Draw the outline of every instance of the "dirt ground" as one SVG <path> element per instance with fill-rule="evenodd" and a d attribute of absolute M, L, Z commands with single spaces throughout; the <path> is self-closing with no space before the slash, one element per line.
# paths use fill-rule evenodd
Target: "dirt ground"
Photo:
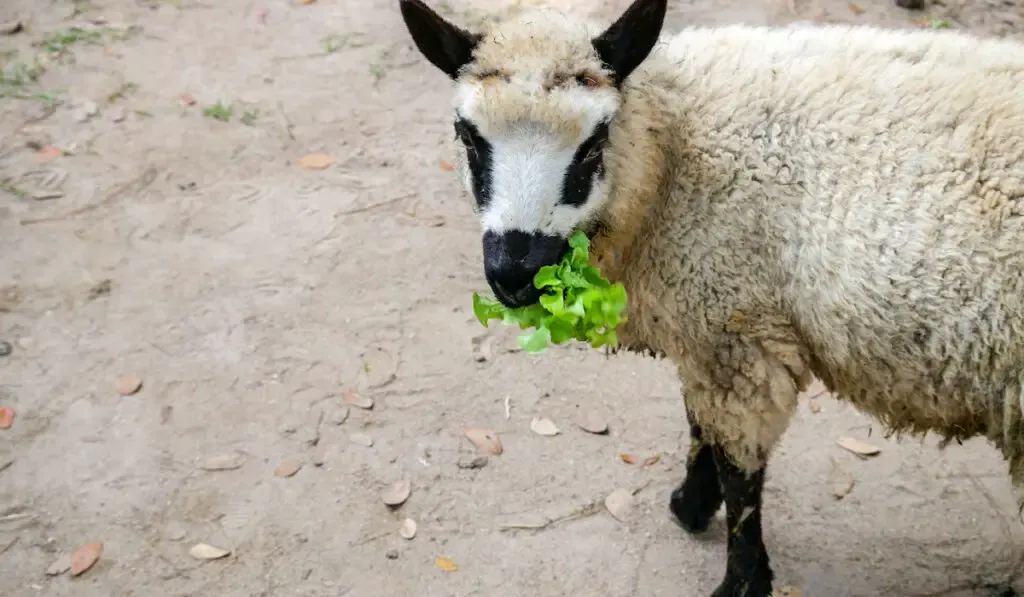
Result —
<path fill-rule="evenodd" d="M 0 355 L 0 406 L 14 410 L 14 424 L 0 433 L 0 596 L 255 596 L 708 596 L 725 572 L 722 513 L 706 538 L 691 538 L 669 520 L 667 497 L 682 477 L 688 437 L 677 381 L 669 364 L 628 355 L 609 358 L 576 345 L 532 357 L 516 351 L 515 330 L 485 330 L 471 317 L 471 292 L 484 290 L 477 225 L 452 173 L 446 171 L 449 93 L 448 81 L 414 52 L 394 0 L 179 0 L 2 0 L 0 23 L 24 22 L 22 32 L 0 34 L 6 76 L 0 114 Z M 987 595 L 980 584 L 1007 582 L 1024 551 L 1003 462 L 980 440 L 939 452 L 935 441 L 889 440 L 866 418 L 824 396 L 807 402 L 770 465 L 764 528 L 780 586 L 799 586 L 807 597 Z M 736 22 L 845 21 L 913 28 L 918 17 L 883 0 L 721 0 L 673 0 L 667 26 Z M 984 34 L 1024 36 L 1024 1 L 948 1 L 922 14 Z M 475 453 L 462 431 L 469 426 L 496 429 L 505 449 L 481 468 L 464 468 Z M 101 559 L 82 575 L 46 574 L 52 563 L 89 542 L 103 542 Z M 452 0 L 434 4 L 461 23 L 509 2 Z M 629 0 L 551 0 L 552 4 L 609 19 Z M 617 487 L 635 491 L 635 507 L 619 522 L 600 505 Z M 597 409 L 611 424 L 608 436 L 586 434 L 574 422 L 582 409 Z M 834 443 L 845 435 L 880 446 L 880 455 L 863 461 Z M 412 494 L 397 512 L 381 503 L 384 488 L 405 478 Z M 220 560 L 198 560 L 188 551 L 200 541 L 232 552 Z M 549 417 L 562 431 L 551 438 L 530 431 L 533 417 Z M 312 151 L 333 156 L 327 169 L 304 169 L 298 161 Z M 346 389 L 374 399 L 372 411 L 344 404 Z M 142 389 L 124 397 L 116 388 L 121 376 L 141 377 Z M 405 517 L 419 523 L 412 541 L 398 533 Z M 842 500 L 832 493 L 847 475 L 855 483 Z M 274 473 L 293 459 L 303 466 L 291 477 Z M 443 570 L 438 557 L 454 560 L 458 570 Z"/>

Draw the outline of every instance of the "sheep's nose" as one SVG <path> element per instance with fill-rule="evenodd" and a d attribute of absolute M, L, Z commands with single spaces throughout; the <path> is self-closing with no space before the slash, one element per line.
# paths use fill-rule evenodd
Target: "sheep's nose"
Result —
<path fill-rule="evenodd" d="M 566 239 L 559 236 L 530 233 L 515 230 L 499 233 L 488 231 L 483 234 L 484 271 L 486 279 L 500 302 L 511 308 L 526 306 L 536 303 L 542 292 L 533 285 L 534 276 L 543 266 L 557 263 L 568 246 Z"/>

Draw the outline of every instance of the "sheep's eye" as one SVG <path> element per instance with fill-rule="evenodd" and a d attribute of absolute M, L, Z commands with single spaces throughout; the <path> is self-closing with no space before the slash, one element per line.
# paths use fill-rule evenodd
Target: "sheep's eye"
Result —
<path fill-rule="evenodd" d="M 594 78 L 584 74 L 576 74 L 576 80 L 579 84 L 589 88 L 595 88 L 600 86 L 597 80 Z"/>

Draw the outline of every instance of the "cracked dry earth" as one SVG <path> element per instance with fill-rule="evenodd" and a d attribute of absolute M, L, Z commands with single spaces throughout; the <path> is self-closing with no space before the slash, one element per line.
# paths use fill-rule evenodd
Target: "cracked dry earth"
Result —
<path fill-rule="evenodd" d="M 471 294 L 484 289 L 477 226 L 452 174 L 445 169 L 449 87 L 443 76 L 414 53 L 394 0 L 51 1 L 3 0 L 0 22 L 25 24 L 0 35 L 6 77 L 0 107 L 0 339 L 1 407 L 14 410 L 14 425 L 0 431 L 0 595 L 6 597 L 351 596 L 708 596 L 723 574 L 725 542 L 720 513 L 707 539 L 690 538 L 668 519 L 667 496 L 681 478 L 688 439 L 678 387 L 669 364 L 628 355 L 612 358 L 572 345 L 533 358 L 515 351 L 515 331 L 483 329 L 471 316 Z M 987 595 L 983 583 L 1006 583 L 1023 551 L 1004 465 L 990 446 L 979 440 L 938 452 L 935 440 L 886 440 L 867 418 L 821 395 L 804 406 L 769 467 L 764 525 L 780 587 L 792 585 L 809 597 Z M 844 21 L 913 28 L 918 17 L 881 0 L 838 1 L 674 0 L 667 24 Z M 1022 2 L 947 0 L 922 14 L 989 35 L 1024 35 Z M 469 426 L 499 431 L 505 450 L 481 468 L 463 468 L 475 452 L 462 431 Z M 45 573 L 56 560 L 91 541 L 104 544 L 98 562 L 79 576 Z M 454 1 L 436 4 L 448 16 L 467 23 L 486 9 L 513 10 L 511 2 Z M 624 9 L 628 0 L 552 0 L 552 4 L 607 19 Z M 636 492 L 634 509 L 619 522 L 599 504 L 617 487 Z M 593 407 L 611 424 L 608 436 L 586 434 L 573 423 L 579 410 Z M 844 435 L 880 446 L 881 454 L 863 461 L 835 444 Z M 412 495 L 396 512 L 382 504 L 383 489 L 405 478 Z M 224 559 L 199 560 L 188 552 L 198 542 L 231 551 Z M 553 420 L 562 432 L 550 438 L 529 431 L 535 416 Z M 300 167 L 301 157 L 320 151 L 333 159 L 323 170 Z M 124 396 L 116 389 L 122 376 L 139 376 L 140 391 Z M 375 401 L 371 410 L 345 404 L 346 389 Z M 419 524 L 412 541 L 399 535 L 405 517 Z M 854 485 L 841 500 L 832 494 L 846 474 Z M 450 558 L 458 569 L 443 570 L 435 558 Z"/>

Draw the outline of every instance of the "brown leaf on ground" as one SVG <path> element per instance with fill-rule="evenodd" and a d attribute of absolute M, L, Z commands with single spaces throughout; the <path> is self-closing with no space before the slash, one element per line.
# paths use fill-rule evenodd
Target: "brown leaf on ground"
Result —
<path fill-rule="evenodd" d="M 138 376 L 121 376 L 116 383 L 116 388 L 119 394 L 123 396 L 128 396 L 134 394 L 140 390 L 143 382 Z"/>
<path fill-rule="evenodd" d="M 197 98 L 193 94 L 189 93 L 184 93 L 179 96 L 179 100 L 183 105 L 190 106 L 196 104 Z"/>
<path fill-rule="evenodd" d="M 839 446 L 861 457 L 866 457 L 876 455 L 880 452 L 880 448 L 857 439 L 848 436 L 844 436 L 839 438 L 836 442 Z"/>
<path fill-rule="evenodd" d="M 210 560 L 222 558 L 230 554 L 230 550 L 228 550 L 203 543 L 199 543 L 190 548 L 189 553 L 193 558 L 204 560 Z"/>
<path fill-rule="evenodd" d="M 440 165 L 442 169 L 448 171 L 452 171 L 456 170 L 456 166 L 447 161 L 442 159 L 440 162 Z"/>
<path fill-rule="evenodd" d="M 604 504 L 609 513 L 619 521 L 623 521 L 628 516 L 633 504 L 634 500 L 631 490 L 620 488 L 615 490 L 605 498 Z"/>
<path fill-rule="evenodd" d="M 103 542 L 91 542 L 80 547 L 71 554 L 70 560 L 71 560 L 69 569 L 72 576 L 79 576 L 95 564 L 101 555 L 103 550 Z"/>
<path fill-rule="evenodd" d="M 351 389 L 346 389 L 343 393 L 343 402 L 362 409 L 372 409 L 374 404 L 373 398 L 366 397 Z"/>
<path fill-rule="evenodd" d="M 328 167 L 334 163 L 334 159 L 329 155 L 325 153 L 311 153 L 304 156 L 299 160 L 298 165 L 302 168 L 309 170 L 321 170 Z"/>
<path fill-rule="evenodd" d="M 854 15 L 858 15 L 862 14 L 866 11 L 854 3 L 850 2 L 848 6 L 850 10 Z"/>
<path fill-rule="evenodd" d="M 274 470 L 273 475 L 279 477 L 290 477 L 294 475 L 302 468 L 302 464 L 298 461 L 293 459 L 289 459 L 281 462 Z"/>
<path fill-rule="evenodd" d="M 560 431 L 553 421 L 547 418 L 534 417 L 531 421 L 530 428 L 536 434 L 544 436 L 553 436 L 558 435 Z"/>
<path fill-rule="evenodd" d="M 70 570 L 72 562 L 71 558 L 71 554 L 63 554 L 48 567 L 45 571 L 47 575 L 54 576 L 61 575 Z"/>
<path fill-rule="evenodd" d="M 232 453 L 218 454 L 205 459 L 198 465 L 202 470 L 211 471 L 217 471 L 234 470 L 240 468 L 244 462 L 241 454 L 234 452 Z"/>
<path fill-rule="evenodd" d="M 464 432 L 465 436 L 482 452 L 493 455 L 499 455 L 504 451 L 497 432 L 490 429 L 478 428 L 467 428 Z"/>
<path fill-rule="evenodd" d="M 622 461 L 628 464 L 635 464 L 636 461 L 634 456 L 626 453 L 621 453 L 620 457 Z"/>
<path fill-rule="evenodd" d="M 846 472 L 843 472 L 834 479 L 832 487 L 832 493 L 836 499 L 841 499 L 850 493 L 854 484 L 854 480 L 851 474 Z"/>
<path fill-rule="evenodd" d="M 435 565 L 442 570 L 446 572 L 455 572 L 459 569 L 453 559 L 442 557 L 436 557 L 435 560 Z"/>
<path fill-rule="evenodd" d="M 56 159 L 61 156 L 63 152 L 59 147 L 48 146 L 42 148 L 36 152 L 37 161 L 42 162 L 48 162 Z"/>
<path fill-rule="evenodd" d="M 660 455 L 654 455 L 647 458 L 643 461 L 642 466 L 647 467 L 651 466 L 657 463 L 660 459 Z"/>
<path fill-rule="evenodd" d="M 15 418 L 15 414 L 12 408 L 6 407 L 0 407 L 0 429 L 8 429 L 12 427 Z"/>

